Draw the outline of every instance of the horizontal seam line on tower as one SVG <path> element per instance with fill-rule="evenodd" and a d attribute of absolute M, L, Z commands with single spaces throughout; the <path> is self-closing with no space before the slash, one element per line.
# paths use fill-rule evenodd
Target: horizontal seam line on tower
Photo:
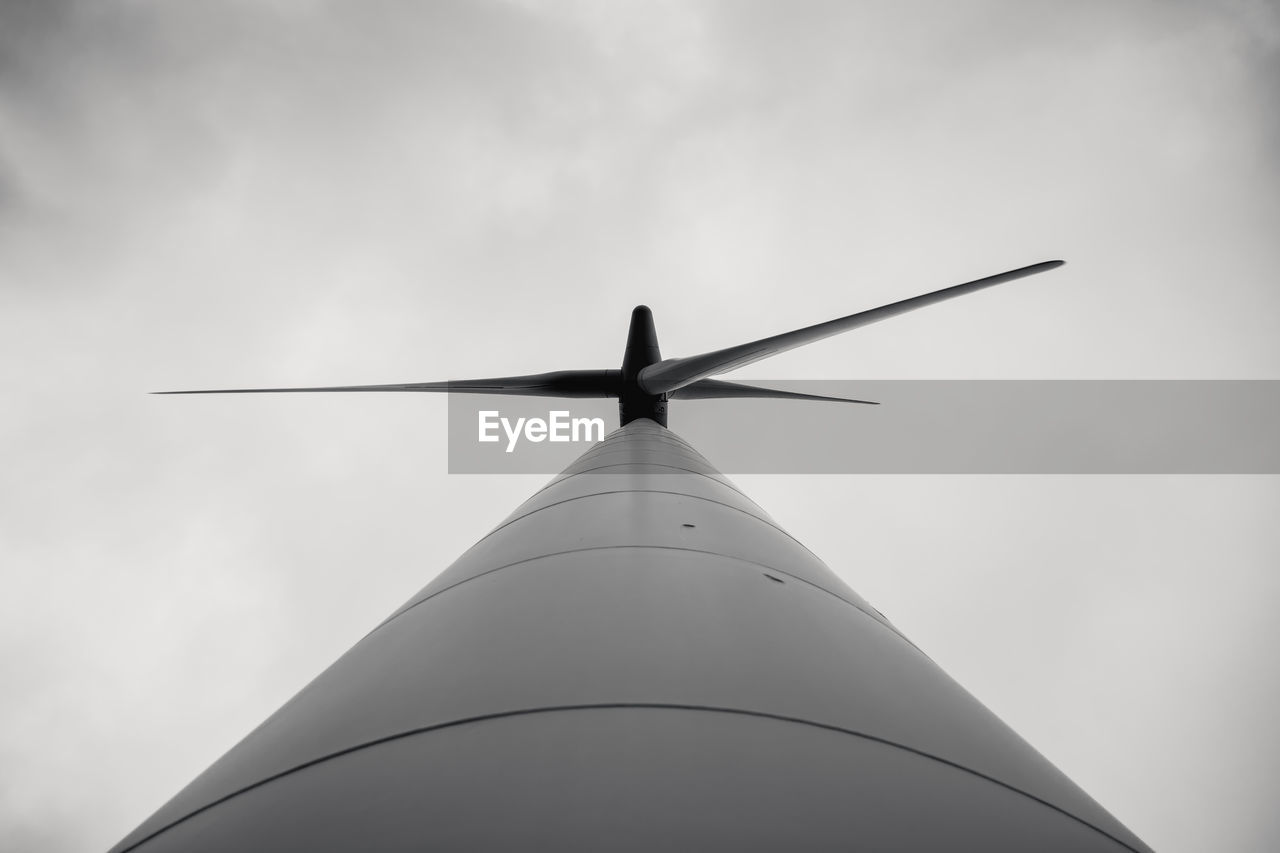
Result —
<path fill-rule="evenodd" d="M 722 479 L 718 479 L 712 475 L 692 469 L 682 467 L 658 462 L 634 461 L 632 462 L 611 463 L 607 465 L 598 466 L 574 472 L 573 474 L 555 479 L 541 488 L 528 498 L 524 503 L 526 504 L 537 497 L 544 492 L 563 482 L 578 476 L 606 468 L 613 467 L 621 467 L 627 465 L 650 465 L 669 468 L 676 470 L 684 471 L 704 477 L 731 490 L 745 499 L 752 505 L 756 507 L 766 516 L 769 514 L 753 499 L 726 478 Z M 770 519 L 757 516 L 753 516 L 774 527 L 789 538 L 796 542 L 816 559 L 826 565 L 824 561 L 806 545 Z M 519 518 L 525 516 L 519 516 L 505 521 L 485 534 L 481 541 Z M 579 458 L 579 461 L 589 455 L 589 453 Z M 662 491 L 660 490 L 635 490 L 638 491 Z M 725 476 L 717 472 L 721 478 Z M 689 497 L 698 497 L 693 495 L 689 495 Z M 749 515 L 754 515 L 751 513 L 745 513 Z M 543 509 L 547 507 L 542 507 L 538 509 Z M 712 499 L 701 498 L 708 500 Z"/>
<path fill-rule="evenodd" d="M 532 500 L 544 491 L 573 478 L 608 468 L 632 465 L 639 465 L 668 468 L 704 477 L 728 488 L 755 504 L 755 501 L 734 485 L 726 480 L 719 479 L 707 473 L 684 467 L 653 462 L 621 462 L 598 466 L 581 470 L 553 480 L 533 494 L 528 500 Z"/>
<path fill-rule="evenodd" d="M 629 444 L 642 445 L 648 443 L 659 445 L 666 445 L 684 450 L 695 456 L 702 456 L 689 442 L 682 440 L 676 440 L 667 435 L 649 434 L 641 435 L 627 435 L 621 436 L 613 435 L 607 436 L 587 450 L 587 454 L 600 451 L 602 448 Z"/>
<path fill-rule="evenodd" d="M 636 432 L 625 434 L 616 431 L 606 436 L 601 441 L 597 442 L 597 446 L 606 444 L 623 443 L 630 441 L 638 441 L 653 440 L 673 444 L 690 449 L 694 449 L 690 443 L 677 437 L 669 431 L 665 433 L 659 433 L 655 431 L 643 432 Z"/>
<path fill-rule="evenodd" d="M 771 527 L 803 547 L 801 543 L 773 521 L 742 508 L 713 498 L 682 492 L 657 489 L 637 488 L 633 489 L 610 489 L 562 499 L 536 508 L 517 516 L 509 518 L 485 535 L 477 544 L 510 525 L 536 513 L 572 502 L 605 495 L 628 494 L 636 493 L 647 494 L 667 494 L 709 502 L 737 511 Z"/>
<path fill-rule="evenodd" d="M 678 437 L 669 431 L 662 433 L 654 431 L 625 433 L 619 430 L 615 431 L 606 435 L 594 445 L 624 443 L 630 441 L 638 442 L 647 441 L 663 442 L 693 448 L 688 441 Z"/>
<path fill-rule="evenodd" d="M 662 458 L 669 458 L 674 455 L 682 461 L 687 461 L 693 463 L 699 463 L 704 461 L 690 454 L 678 454 L 664 449 L 632 448 L 623 447 L 618 449 L 594 449 L 581 455 L 574 463 L 585 461 L 594 461 L 606 456 L 631 456 L 643 453 L 656 455 Z M 643 460 L 637 460 L 639 464 L 643 464 Z M 704 463 L 711 467 L 710 463 Z"/>
<path fill-rule="evenodd" d="M 1004 788 L 1049 808 L 1095 831 L 1134 853 L 1143 853 L 1117 837 L 1062 807 L 987 774 L 934 754 L 895 741 L 835 725 L 792 716 L 748 709 L 675 703 L 616 702 L 612 703 L 587 703 L 517 709 L 473 716 L 415 728 L 377 738 L 320 756 L 269 776 L 224 795 L 163 826 L 118 853 L 127 853 L 183 822 L 243 794 L 295 773 L 334 759 L 396 740 L 459 726 L 506 718 L 539 714 L 588 710 L 625 709 L 675 710 L 730 714 L 761 718 L 819 728 L 875 742 L 944 764 Z"/>
<path fill-rule="evenodd" d="M 652 489 L 621 489 L 594 493 L 564 499 L 529 511 L 521 515 L 509 518 L 487 533 L 476 544 L 484 541 L 506 527 L 538 512 L 567 503 L 601 495 L 639 493 L 676 495 L 717 504 L 741 513 L 774 529 L 793 542 L 830 571 L 829 566 L 801 541 L 770 519 L 765 518 L 738 507 L 710 498 L 680 492 Z"/>
<path fill-rule="evenodd" d="M 371 630 L 365 636 L 366 638 L 425 602 L 476 579 L 530 562 L 565 555 L 605 550 L 649 549 L 678 551 L 718 557 L 778 572 L 807 585 L 853 608 L 905 642 L 932 663 L 931 658 L 880 614 L 873 614 L 854 602 L 829 590 L 822 586 L 779 567 L 746 558 L 723 554 L 718 552 L 679 546 L 640 544 L 621 544 L 617 545 L 593 546 L 554 552 L 530 557 L 492 568 L 453 583 L 415 601 L 393 614 Z"/>

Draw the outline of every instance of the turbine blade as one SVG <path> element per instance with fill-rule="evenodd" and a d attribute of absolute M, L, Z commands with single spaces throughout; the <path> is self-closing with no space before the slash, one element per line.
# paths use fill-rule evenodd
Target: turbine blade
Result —
<path fill-rule="evenodd" d="M 648 366 L 639 372 L 639 385 L 648 394 L 669 393 L 706 377 L 727 372 L 751 363 L 824 338 L 996 285 L 1059 267 L 1064 261 L 1052 260 L 997 274 L 811 326 L 728 348 L 683 358 L 668 359 Z"/>
<path fill-rule="evenodd" d="M 596 370 L 592 371 L 559 371 L 540 374 L 484 379 L 416 383 L 310 387 L 227 389 L 151 392 L 163 395 L 188 394 L 278 393 L 305 392 L 432 392 L 564 397 L 617 397 L 620 384 L 620 370 Z"/>
<path fill-rule="evenodd" d="M 879 406 L 878 402 L 857 399 L 816 395 L 769 388 L 740 383 L 711 379 L 703 379 L 681 387 L 670 393 L 670 397 L 674 399 L 762 398 L 788 399 L 855 403 Z"/>

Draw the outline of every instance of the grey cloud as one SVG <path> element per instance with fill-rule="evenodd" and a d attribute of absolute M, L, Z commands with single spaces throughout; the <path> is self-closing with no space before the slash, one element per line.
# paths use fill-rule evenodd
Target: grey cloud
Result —
<path fill-rule="evenodd" d="M 443 567 L 540 483 L 534 478 L 446 478 L 445 402 L 415 399 L 205 400 L 143 397 L 144 390 L 225 385 L 414 381 L 615 364 L 631 305 L 653 305 L 666 354 L 687 354 L 747 340 L 1053 255 L 1070 261 L 1055 277 L 781 357 L 760 378 L 1276 378 L 1277 350 L 1276 11 L 1270 3 L 900 3 L 224 2 L 58 2 L 0 3 L 0 443 L 5 463 L 0 495 L 0 670 L 4 683 L 0 823 L 33 849 L 87 849 L 109 845 Z M 977 694 L 1159 849 L 1263 849 L 1273 827 L 1267 770 L 1278 743 L 1249 709 L 1274 705 L 1275 484 L 1271 479 L 752 478 L 745 488 Z"/>

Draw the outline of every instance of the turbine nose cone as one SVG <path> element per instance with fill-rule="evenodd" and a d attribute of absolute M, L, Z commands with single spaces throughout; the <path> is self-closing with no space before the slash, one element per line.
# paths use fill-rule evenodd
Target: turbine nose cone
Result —
<path fill-rule="evenodd" d="M 624 378 L 634 379 L 644 367 L 661 360 L 656 331 L 651 310 L 646 305 L 637 305 L 632 312 L 622 367 Z"/>
<path fill-rule="evenodd" d="M 638 337 L 643 338 L 645 343 L 656 343 L 656 330 L 652 312 L 647 305 L 638 305 L 632 310 L 629 329 L 629 338 L 634 340 Z"/>

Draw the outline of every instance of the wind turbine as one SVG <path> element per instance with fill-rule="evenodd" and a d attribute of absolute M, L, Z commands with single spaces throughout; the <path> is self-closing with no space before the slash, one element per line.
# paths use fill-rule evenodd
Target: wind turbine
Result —
<path fill-rule="evenodd" d="M 124 851 L 746 850 L 1150 851 L 1143 843 L 979 703 L 666 424 L 669 400 L 731 397 L 846 400 L 749 386 L 711 377 L 813 341 L 1062 265 L 1050 260 L 727 349 L 663 361 L 650 309 L 634 309 L 621 368 L 412 384 L 163 392 L 202 393 L 409 391 L 619 399 L 620 426 L 561 473 L 114 848 Z"/>

